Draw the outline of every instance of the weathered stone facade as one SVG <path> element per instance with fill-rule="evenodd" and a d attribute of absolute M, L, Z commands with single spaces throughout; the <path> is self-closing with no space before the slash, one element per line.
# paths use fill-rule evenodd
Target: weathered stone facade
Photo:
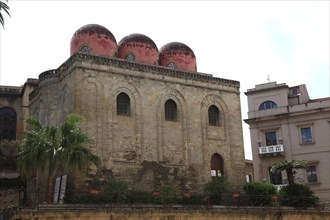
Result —
<path fill-rule="evenodd" d="M 40 74 L 38 88 L 30 94 L 30 110 L 32 114 L 37 114 L 42 122 L 48 124 L 63 120 L 68 113 L 75 113 L 80 115 L 85 119 L 84 128 L 94 139 L 95 145 L 94 152 L 101 157 L 103 168 L 108 175 L 127 181 L 134 190 L 150 191 L 162 183 L 169 183 L 176 184 L 183 189 L 198 191 L 207 181 L 211 180 L 211 157 L 215 154 L 220 155 L 223 160 L 223 174 L 227 176 L 233 185 L 242 185 L 245 181 L 244 170 L 245 166 L 239 91 L 239 82 L 217 78 L 201 73 L 174 70 L 164 67 L 127 61 L 116 58 L 108 58 L 78 53 L 71 57 L 57 69 Z M 130 100 L 130 116 L 118 115 L 116 109 L 116 97 L 123 92 L 128 95 Z M 165 121 L 165 102 L 171 98 L 177 105 L 177 121 Z M 220 126 L 210 126 L 208 119 L 208 108 L 214 104 L 220 111 Z"/>

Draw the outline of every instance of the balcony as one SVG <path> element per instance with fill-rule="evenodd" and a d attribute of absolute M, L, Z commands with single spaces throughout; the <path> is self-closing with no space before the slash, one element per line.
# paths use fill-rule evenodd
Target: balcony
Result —
<path fill-rule="evenodd" d="M 277 145 L 265 146 L 259 147 L 259 154 L 260 156 L 270 154 L 279 154 L 283 152 L 284 152 L 284 148 L 282 144 Z"/>

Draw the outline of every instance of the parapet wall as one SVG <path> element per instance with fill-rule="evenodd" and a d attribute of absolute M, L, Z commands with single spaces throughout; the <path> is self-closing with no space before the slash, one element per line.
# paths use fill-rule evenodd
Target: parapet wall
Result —
<path fill-rule="evenodd" d="M 269 220 L 308 220 L 312 219 L 319 220 L 330 220 L 330 212 L 323 212 L 316 210 L 303 211 L 291 210 L 284 210 L 280 208 L 276 209 L 266 208 L 268 207 L 260 208 L 251 208 L 245 209 L 233 207 L 223 207 L 223 208 L 208 210 L 198 210 L 194 209 L 190 210 L 175 210 L 171 209 L 153 210 L 148 209 L 144 210 L 134 210 L 130 209 L 112 210 L 107 211 L 103 210 L 67 211 L 69 210 L 45 211 L 20 211 L 13 219 L 29 220 L 36 219 L 40 220 L 55 219 L 77 219 L 81 220 L 100 219 L 116 219 L 135 220 L 139 219 L 150 220 L 158 220 L 162 219 L 171 220 L 215 220 L 213 219 L 222 220 L 234 219 L 237 220 L 254 220 L 258 219 Z"/>

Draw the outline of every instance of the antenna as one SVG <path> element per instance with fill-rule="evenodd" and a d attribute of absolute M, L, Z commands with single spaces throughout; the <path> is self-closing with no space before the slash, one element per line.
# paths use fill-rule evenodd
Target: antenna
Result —
<path fill-rule="evenodd" d="M 268 77 L 267 80 L 269 84 L 270 81 L 270 77 L 268 73 Z"/>

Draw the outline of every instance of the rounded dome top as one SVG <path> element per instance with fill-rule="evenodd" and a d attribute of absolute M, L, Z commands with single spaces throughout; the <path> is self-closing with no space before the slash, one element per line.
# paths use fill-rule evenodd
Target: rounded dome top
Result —
<path fill-rule="evenodd" d="M 72 55 L 78 51 L 92 54 L 102 56 L 112 57 L 116 56 L 117 48 L 117 43 L 115 38 L 111 32 L 106 28 L 100 25 L 96 24 L 89 24 L 82 27 L 76 31 L 73 35 L 71 39 L 71 47 L 70 54 Z"/>
<path fill-rule="evenodd" d="M 159 54 L 158 49 L 155 43 L 149 37 L 142 34 L 135 33 L 124 37 L 119 43 L 118 46 L 118 57 L 124 59 L 128 60 L 133 61 L 150 64 L 158 64 Z"/>
<path fill-rule="evenodd" d="M 160 51 L 159 60 L 159 64 L 162 66 L 166 66 L 173 69 L 183 70 L 195 72 L 197 71 L 196 58 L 194 53 L 191 48 L 184 44 L 179 42 L 171 42 L 161 47 Z"/>

